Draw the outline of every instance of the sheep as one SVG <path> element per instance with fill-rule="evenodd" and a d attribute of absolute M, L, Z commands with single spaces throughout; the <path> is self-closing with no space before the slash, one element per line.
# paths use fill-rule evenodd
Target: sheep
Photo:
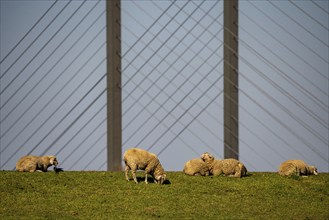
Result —
<path fill-rule="evenodd" d="M 310 166 L 307 164 L 302 160 L 288 160 L 280 164 L 278 173 L 282 176 L 289 176 L 293 175 L 300 176 L 314 175 L 318 175 L 317 168 L 313 166 Z"/>
<path fill-rule="evenodd" d="M 183 171 L 186 175 L 195 176 L 207 176 L 211 173 L 209 173 L 209 168 L 207 164 L 207 163 L 203 162 L 205 161 L 199 158 L 195 158 L 197 159 L 193 159 L 186 162 L 184 166 Z"/>
<path fill-rule="evenodd" d="M 56 169 L 58 162 L 56 156 L 34 156 L 28 155 L 30 156 L 24 156 L 20 158 L 16 164 L 16 170 L 20 172 L 36 172 L 34 171 L 43 172 L 47 172 L 48 167 L 54 165 Z"/>
<path fill-rule="evenodd" d="M 210 171 L 210 174 L 217 176 L 223 174 L 226 176 L 235 177 L 242 177 L 247 175 L 247 170 L 243 163 L 237 160 L 232 158 L 220 160 L 215 160 L 215 159 L 212 155 L 207 152 L 201 155 L 201 159 L 207 163 Z"/>
<path fill-rule="evenodd" d="M 128 174 L 128 173 L 130 169 L 134 180 L 137 185 L 138 183 L 136 176 L 136 171 L 139 170 L 144 170 L 145 172 L 145 183 L 148 184 L 147 177 L 148 173 L 149 174 L 154 178 L 154 182 L 159 184 L 163 184 L 165 182 L 166 178 L 166 174 L 157 156 L 154 154 L 142 149 L 136 148 L 133 148 L 129 149 L 124 153 L 123 160 L 125 164 L 125 176 L 127 181 L 129 181 Z"/>

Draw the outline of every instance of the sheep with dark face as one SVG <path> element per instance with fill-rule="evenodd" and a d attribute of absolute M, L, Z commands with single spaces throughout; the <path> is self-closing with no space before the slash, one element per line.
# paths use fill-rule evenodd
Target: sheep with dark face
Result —
<path fill-rule="evenodd" d="M 145 172 L 145 181 L 146 185 L 148 183 L 147 179 L 147 175 L 149 174 L 154 178 L 154 182 L 156 183 L 163 184 L 166 179 L 166 174 L 159 160 L 156 155 L 145 150 L 137 148 L 133 148 L 129 149 L 124 153 L 123 160 L 125 164 L 125 176 L 127 181 L 129 181 L 128 173 L 130 169 L 135 183 L 138 183 L 136 176 L 136 171 L 139 170 L 144 170 Z"/>
<path fill-rule="evenodd" d="M 310 166 L 307 164 L 302 160 L 288 160 L 280 164 L 278 174 L 284 176 L 289 176 L 293 175 L 300 176 L 314 175 L 318 175 L 317 168 L 313 166 Z"/>
<path fill-rule="evenodd" d="M 230 158 L 228 159 L 219 160 L 215 160 L 214 156 L 213 156 L 207 152 L 201 155 L 201 159 L 207 163 L 211 174 L 215 176 L 221 175 L 222 174 L 226 176 L 235 177 L 242 177 L 247 175 L 247 170 L 243 163 L 235 159 Z"/>
<path fill-rule="evenodd" d="M 35 171 L 43 172 L 47 172 L 48 167 L 52 166 L 53 164 L 55 167 L 59 164 L 58 163 L 56 156 L 24 156 L 20 158 L 16 164 L 16 170 L 22 172 L 37 172 Z"/>

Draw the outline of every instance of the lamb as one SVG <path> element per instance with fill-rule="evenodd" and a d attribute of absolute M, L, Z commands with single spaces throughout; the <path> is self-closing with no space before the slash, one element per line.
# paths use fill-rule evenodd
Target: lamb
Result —
<path fill-rule="evenodd" d="M 211 173 L 209 173 L 209 168 L 207 164 L 205 161 L 199 158 L 195 158 L 197 159 L 193 159 L 186 162 L 184 166 L 183 171 L 186 175 L 197 176 L 207 176 Z"/>
<path fill-rule="evenodd" d="M 166 178 L 166 174 L 157 156 L 154 154 L 142 149 L 136 148 L 133 148 L 129 149 L 124 153 L 123 160 L 125 164 L 125 176 L 127 181 L 129 181 L 128 174 L 128 173 L 130 169 L 134 180 L 137 185 L 138 183 L 136 176 L 136 171 L 139 170 L 144 170 L 145 172 L 145 183 L 148 184 L 147 177 L 148 173 L 149 174 L 154 178 L 154 182 L 159 184 L 163 184 L 165 182 Z"/>
<path fill-rule="evenodd" d="M 318 175 L 317 168 L 313 166 L 310 166 L 307 164 L 302 160 L 288 160 L 280 164 L 278 173 L 282 176 L 289 176 L 293 175 L 300 176 L 314 175 Z"/>
<path fill-rule="evenodd" d="M 28 155 L 30 156 L 24 156 L 20 158 L 16 164 L 16 170 L 22 172 L 36 172 L 34 171 L 43 172 L 47 172 L 48 167 L 54 165 L 56 169 L 56 167 L 58 164 L 58 162 L 56 156 L 34 156 Z"/>
<path fill-rule="evenodd" d="M 247 170 L 243 163 L 235 159 L 230 158 L 228 159 L 219 160 L 215 160 L 213 156 L 207 152 L 201 155 L 201 159 L 205 161 L 208 165 L 211 174 L 215 176 L 217 176 L 223 174 L 226 176 L 235 177 L 242 177 L 247 175 Z"/>

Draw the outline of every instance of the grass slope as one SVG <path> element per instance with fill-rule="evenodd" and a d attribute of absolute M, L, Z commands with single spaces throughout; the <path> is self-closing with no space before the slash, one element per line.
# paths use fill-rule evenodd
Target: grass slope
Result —
<path fill-rule="evenodd" d="M 275 173 L 253 173 L 249 176 L 241 179 L 224 177 L 193 177 L 187 176 L 180 172 L 168 172 L 170 183 L 164 185 L 158 185 L 153 183 L 145 184 L 140 177 L 140 183 L 136 184 L 132 181 L 126 183 L 123 172 L 62 172 L 57 175 L 53 172 L 43 173 L 22 173 L 10 171 L 1 171 L 0 176 L 0 219 L 153 219 L 157 218 L 170 219 L 286 219 L 329 219 L 329 173 L 304 178 L 294 177 L 289 178 L 280 176 Z"/>

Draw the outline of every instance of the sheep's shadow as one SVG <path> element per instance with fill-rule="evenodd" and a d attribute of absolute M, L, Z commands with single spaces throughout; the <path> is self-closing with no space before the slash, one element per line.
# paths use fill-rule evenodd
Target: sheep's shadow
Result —
<path fill-rule="evenodd" d="M 135 178 L 137 178 L 137 181 L 138 183 L 145 182 L 145 177 L 140 176 Z M 157 184 L 154 182 L 154 178 L 152 177 L 148 177 L 148 184 Z M 168 185 L 172 183 L 168 180 L 165 180 L 163 183 L 163 185 Z"/>
<path fill-rule="evenodd" d="M 229 178 L 236 179 L 234 178 L 238 179 L 247 178 L 254 176 L 254 174 L 248 173 L 245 175 L 240 177 L 236 177 L 233 175 L 226 175 L 222 174 L 218 175 L 209 175 L 208 177 L 212 179 L 213 178 L 221 177 L 224 178 Z"/>
<path fill-rule="evenodd" d="M 254 176 L 254 174 L 247 172 L 247 174 L 241 178 L 252 177 Z"/>

